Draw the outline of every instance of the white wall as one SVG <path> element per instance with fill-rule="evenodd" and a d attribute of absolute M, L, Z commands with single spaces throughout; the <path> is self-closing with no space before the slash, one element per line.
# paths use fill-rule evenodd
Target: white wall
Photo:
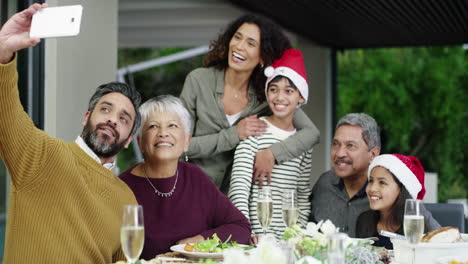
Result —
<path fill-rule="evenodd" d="M 117 26 L 118 0 L 81 1 L 77 0 L 53 0 L 48 2 L 49 6 L 57 6 L 81 4 L 83 8 L 83 13 L 80 34 L 76 37 L 53 39 L 47 39 L 45 45 L 45 130 L 49 135 L 58 137 L 68 141 L 74 140 L 81 132 L 82 128 L 81 121 L 86 110 L 89 99 L 96 87 L 103 83 L 114 81 L 117 65 Z"/>
<path fill-rule="evenodd" d="M 438 180 L 438 174 L 433 172 L 425 172 L 425 184 L 426 192 L 425 196 L 423 200 L 426 203 L 437 203 L 438 201 L 438 184 L 437 186 Z"/>

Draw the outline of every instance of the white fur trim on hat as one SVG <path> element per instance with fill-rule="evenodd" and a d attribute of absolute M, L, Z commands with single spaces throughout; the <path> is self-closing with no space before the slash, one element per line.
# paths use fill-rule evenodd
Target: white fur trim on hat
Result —
<path fill-rule="evenodd" d="M 300 93 L 304 100 L 304 104 L 306 104 L 308 99 L 308 90 L 309 92 L 307 81 L 299 74 L 295 71 L 290 68 L 286 67 L 278 67 L 276 68 L 271 76 L 268 76 L 266 71 L 270 66 L 265 69 L 265 75 L 267 76 L 267 80 L 265 86 L 265 93 L 267 97 L 268 95 L 268 85 L 276 76 L 281 75 L 286 77 L 290 79 L 298 89 Z"/>
<path fill-rule="evenodd" d="M 269 66 L 264 69 L 264 73 L 266 77 L 270 77 L 275 73 L 275 69 L 271 66 Z"/>
<path fill-rule="evenodd" d="M 368 169 L 368 179 L 370 176 L 371 172 L 374 167 L 380 166 L 385 168 L 389 170 L 405 187 L 413 198 L 413 199 L 417 199 L 418 194 L 422 188 L 421 184 L 414 173 L 397 157 L 393 155 L 389 154 L 384 154 L 374 158 L 371 163 Z"/>

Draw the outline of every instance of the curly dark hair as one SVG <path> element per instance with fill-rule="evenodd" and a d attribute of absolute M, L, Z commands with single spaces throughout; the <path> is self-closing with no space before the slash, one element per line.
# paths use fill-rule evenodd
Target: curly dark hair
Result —
<path fill-rule="evenodd" d="M 290 42 L 286 35 L 281 31 L 279 26 L 269 19 L 259 15 L 247 14 L 238 18 L 229 24 L 224 32 L 219 35 L 217 40 L 213 40 L 210 45 L 211 51 L 204 57 L 204 67 L 214 67 L 218 69 L 223 70 L 228 67 L 228 58 L 229 44 L 233 36 L 244 23 L 257 25 L 260 30 L 260 55 L 264 63 L 264 67 L 271 65 L 276 60 L 282 56 L 284 51 L 292 47 Z M 266 78 L 263 72 L 263 68 L 258 65 L 254 70 L 250 79 L 250 84 L 254 86 L 256 90 L 256 94 L 259 100 L 264 101 L 265 97 L 264 87 L 265 87 Z"/>

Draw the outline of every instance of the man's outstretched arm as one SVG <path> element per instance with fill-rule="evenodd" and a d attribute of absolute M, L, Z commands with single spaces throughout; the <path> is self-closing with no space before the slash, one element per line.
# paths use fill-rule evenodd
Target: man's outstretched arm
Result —
<path fill-rule="evenodd" d="M 28 8 L 12 16 L 2 27 L 0 31 L 0 64 L 5 64 L 11 61 L 15 52 L 20 50 L 26 48 L 33 46 L 40 42 L 40 39 L 36 38 L 30 38 L 29 34 L 33 15 L 42 8 L 47 7 L 47 4 L 33 4 Z"/>

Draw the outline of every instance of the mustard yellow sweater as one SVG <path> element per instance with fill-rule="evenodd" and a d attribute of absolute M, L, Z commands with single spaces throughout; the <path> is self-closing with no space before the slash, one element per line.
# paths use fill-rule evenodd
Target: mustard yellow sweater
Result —
<path fill-rule="evenodd" d="M 0 66 L 0 155 L 7 167 L 11 176 L 10 197 L 8 212 L 4 264 L 47 263 L 84 263 L 91 264 L 100 263 L 107 264 L 124 258 L 120 248 L 120 230 L 122 205 L 137 203 L 131 190 L 110 171 L 92 159 L 75 142 L 66 142 L 49 136 L 35 127 L 20 103 L 17 85 L 16 59 L 8 64 Z"/>

